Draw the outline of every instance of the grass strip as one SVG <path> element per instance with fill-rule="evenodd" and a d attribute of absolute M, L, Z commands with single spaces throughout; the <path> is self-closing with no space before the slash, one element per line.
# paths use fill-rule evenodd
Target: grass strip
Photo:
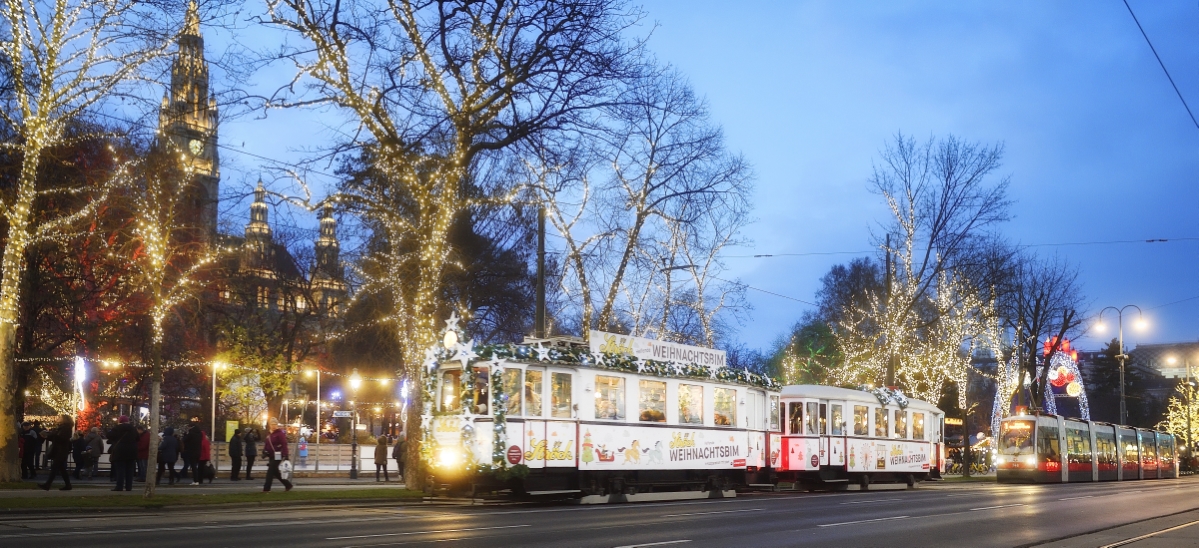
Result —
<path fill-rule="evenodd" d="M 335 501 L 373 499 L 393 499 L 398 501 L 420 499 L 423 495 L 421 491 L 390 489 L 372 489 L 321 491 L 304 491 L 299 489 L 287 492 L 280 488 L 269 493 L 256 492 L 246 493 L 189 494 L 185 495 L 167 494 L 157 494 L 151 499 L 144 499 L 139 491 L 126 494 L 91 496 L 61 496 L 41 498 L 31 497 L 0 499 L 0 509 L 49 508 L 152 508 L 275 501 Z"/>

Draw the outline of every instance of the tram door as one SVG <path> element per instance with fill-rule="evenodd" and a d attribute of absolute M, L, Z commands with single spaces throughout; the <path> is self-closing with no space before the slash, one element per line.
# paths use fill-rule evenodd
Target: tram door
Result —
<path fill-rule="evenodd" d="M 846 465 L 847 437 L 845 415 L 845 402 L 830 402 L 828 411 L 829 433 L 827 440 L 826 453 L 828 457 L 827 464 L 831 466 L 839 466 L 843 467 Z"/>

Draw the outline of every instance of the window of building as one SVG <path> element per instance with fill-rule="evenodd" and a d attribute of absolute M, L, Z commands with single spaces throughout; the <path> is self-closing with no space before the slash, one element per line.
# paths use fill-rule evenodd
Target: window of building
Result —
<path fill-rule="evenodd" d="M 779 397 L 771 395 L 769 399 L 770 414 L 769 419 L 769 429 L 772 431 L 778 431 L 780 428 L 780 414 Z"/>
<path fill-rule="evenodd" d="M 820 431 L 820 419 L 819 404 L 816 402 L 808 402 L 806 406 L 806 413 L 807 417 L 806 426 L 806 434 L 811 435 L 819 435 Z"/>
<path fill-rule="evenodd" d="M 925 413 L 914 413 L 912 415 L 912 439 L 923 440 L 925 439 Z"/>
<path fill-rule="evenodd" d="M 624 395 L 625 381 L 623 377 L 596 375 L 595 380 L 595 419 L 625 420 L 625 399 Z"/>
<path fill-rule="evenodd" d="M 800 402 L 789 402 L 788 421 L 788 433 L 795 435 L 803 434 L 803 423 L 802 419 L 803 411 L 803 404 Z"/>
<path fill-rule="evenodd" d="M 523 408 L 523 371 L 518 368 L 505 368 L 503 371 L 502 382 L 503 392 L 507 399 L 505 403 L 505 411 L 508 416 L 521 416 Z"/>
<path fill-rule="evenodd" d="M 881 437 L 885 438 L 890 437 L 887 412 L 885 408 L 875 408 L 874 418 L 875 420 L 874 436 Z"/>
<path fill-rule="evenodd" d="M 307 307 L 307 302 L 303 296 L 297 296 L 295 299 L 295 304 L 296 310 L 301 311 L 305 310 Z"/>
<path fill-rule="evenodd" d="M 907 421 L 906 412 L 902 410 L 894 410 L 894 419 L 895 437 L 901 439 L 907 437 Z"/>
<path fill-rule="evenodd" d="M 552 373 L 551 378 L 552 416 L 555 418 L 571 418 L 572 414 L 572 375 L 569 373 Z"/>
<path fill-rule="evenodd" d="M 868 407 L 865 406 L 853 405 L 854 423 L 854 427 L 853 432 L 855 436 L 865 436 L 869 435 L 868 426 Z"/>
<path fill-rule="evenodd" d="M 524 377 L 524 404 L 525 416 L 534 417 L 538 417 L 542 416 L 542 401 L 543 377 L 544 373 L 542 370 L 526 369 Z"/>
<path fill-rule="evenodd" d="M 639 380 L 639 420 L 643 422 L 666 422 L 666 383 L 663 381 Z"/>
<path fill-rule="evenodd" d="M 718 426 L 736 426 L 736 390 L 729 388 L 714 388 L 714 424 Z"/>
<path fill-rule="evenodd" d="M 439 402 L 442 411 L 459 411 L 461 408 L 461 370 L 447 370 L 443 372 L 442 377 L 441 395 Z"/>
<path fill-rule="evenodd" d="M 831 407 L 832 412 L 830 420 L 831 420 L 831 435 L 838 436 L 844 435 L 844 427 L 843 406 L 839 404 L 832 404 Z"/>
<path fill-rule="evenodd" d="M 703 387 L 698 385 L 679 384 L 678 391 L 679 419 L 680 424 L 703 424 Z"/>

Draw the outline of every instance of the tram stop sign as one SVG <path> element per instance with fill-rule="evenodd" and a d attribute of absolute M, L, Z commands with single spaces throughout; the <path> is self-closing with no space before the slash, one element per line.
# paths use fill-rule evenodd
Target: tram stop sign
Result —
<path fill-rule="evenodd" d="M 507 458 L 510 464 L 514 465 L 519 464 L 522 458 L 522 450 L 519 446 L 513 445 L 508 448 L 507 453 Z"/>
<path fill-rule="evenodd" d="M 820 465 L 819 464 L 819 459 L 818 455 L 812 455 L 811 458 L 811 465 L 815 467 Z"/>

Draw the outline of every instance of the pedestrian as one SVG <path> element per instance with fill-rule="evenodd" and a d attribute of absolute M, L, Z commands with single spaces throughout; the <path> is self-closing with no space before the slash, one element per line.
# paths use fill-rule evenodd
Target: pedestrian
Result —
<path fill-rule="evenodd" d="M 298 453 L 300 461 L 300 466 L 306 466 L 309 449 L 308 448 L 308 443 L 306 437 L 301 436 L 299 440 L 298 445 Z"/>
<path fill-rule="evenodd" d="M 105 444 L 99 427 L 92 427 L 87 438 L 88 447 L 87 445 L 88 461 L 90 465 L 88 476 L 90 480 L 93 477 L 98 473 L 100 456 L 105 452 Z"/>
<path fill-rule="evenodd" d="M 186 478 L 188 471 L 191 470 L 193 480 L 191 485 L 196 486 L 200 485 L 200 475 L 199 462 L 202 449 L 202 432 L 200 429 L 200 421 L 199 417 L 193 417 L 190 422 L 188 429 L 184 434 L 182 447 L 184 464 L 184 469 L 181 475 Z"/>
<path fill-rule="evenodd" d="M 137 449 L 139 434 L 131 424 L 128 416 L 122 414 L 118 419 L 118 424 L 109 432 L 109 438 L 111 442 L 109 450 L 111 467 L 116 485 L 112 491 L 131 491 L 136 469 Z"/>
<path fill-rule="evenodd" d="M 201 430 L 201 450 L 199 458 L 198 475 L 198 480 L 202 485 L 204 477 L 208 477 L 210 485 L 216 475 L 208 476 L 208 469 L 211 459 L 211 442 L 207 434 Z"/>
<path fill-rule="evenodd" d="M 73 473 L 73 478 L 80 481 L 82 471 L 88 467 L 87 457 L 86 453 L 87 449 L 87 441 L 82 430 L 75 430 L 72 435 L 71 442 L 72 456 L 75 463 L 75 469 Z"/>
<path fill-rule="evenodd" d="M 388 469 L 388 441 L 386 436 L 380 435 L 377 440 L 377 444 L 374 451 L 374 461 L 376 468 L 376 482 L 380 481 L 380 472 L 382 470 L 383 480 L 389 482 Z"/>
<path fill-rule="evenodd" d="M 34 433 L 34 468 L 35 472 L 45 467 L 45 464 L 43 460 L 43 444 L 45 443 L 45 439 L 41 434 L 47 430 L 41 426 L 40 420 L 34 420 L 31 428 Z"/>
<path fill-rule="evenodd" d="M 51 468 L 46 483 L 38 485 L 44 490 L 49 490 L 55 477 L 61 475 L 65 485 L 60 490 L 71 490 L 72 488 L 67 469 L 67 463 L 71 448 L 71 435 L 74 428 L 74 421 L 70 415 L 62 414 L 58 426 L 52 430 L 44 431 L 41 435 L 51 444 L 46 453 L 51 460 Z"/>
<path fill-rule="evenodd" d="M 36 478 L 36 462 L 37 448 L 39 441 L 36 439 L 38 436 L 37 432 L 33 430 L 33 423 L 26 421 L 21 424 L 20 440 L 22 442 L 20 447 L 21 453 L 21 467 L 22 479 L 31 479 Z"/>
<path fill-rule="evenodd" d="M 288 460 L 288 443 L 286 435 L 277 418 L 270 418 L 269 423 L 271 432 L 264 442 L 264 450 L 265 456 L 268 460 L 268 469 L 264 485 L 263 492 L 270 492 L 273 480 L 277 478 L 284 485 L 285 491 L 289 491 L 294 487 L 289 480 L 283 478 L 280 472 L 280 466 L 283 461 Z"/>
<path fill-rule="evenodd" d="M 158 468 L 156 476 L 156 485 L 160 483 L 163 472 L 169 470 L 168 480 L 170 485 L 174 485 L 177 478 L 175 467 L 176 462 L 179 457 L 179 440 L 175 435 L 174 427 L 166 427 L 158 447 Z"/>
<path fill-rule="evenodd" d="M 406 450 L 406 434 L 402 431 L 397 438 L 392 451 L 392 457 L 396 462 L 397 478 L 398 482 L 403 480 L 404 472 L 404 454 Z"/>
<path fill-rule="evenodd" d="M 244 447 L 243 439 L 240 430 L 235 430 L 231 438 L 228 443 L 228 455 L 231 461 L 231 481 L 240 481 L 240 477 L 242 458 Z"/>
<path fill-rule="evenodd" d="M 136 461 L 136 471 L 137 481 L 146 482 L 148 457 L 151 440 L 151 437 L 147 427 L 143 424 L 139 424 L 136 429 L 138 434 Z"/>
<path fill-rule="evenodd" d="M 251 472 L 255 460 L 258 455 L 257 443 L 258 435 L 248 427 L 246 427 L 244 437 L 245 450 L 244 451 L 244 456 L 246 460 L 245 477 L 246 480 L 252 480 Z"/>

